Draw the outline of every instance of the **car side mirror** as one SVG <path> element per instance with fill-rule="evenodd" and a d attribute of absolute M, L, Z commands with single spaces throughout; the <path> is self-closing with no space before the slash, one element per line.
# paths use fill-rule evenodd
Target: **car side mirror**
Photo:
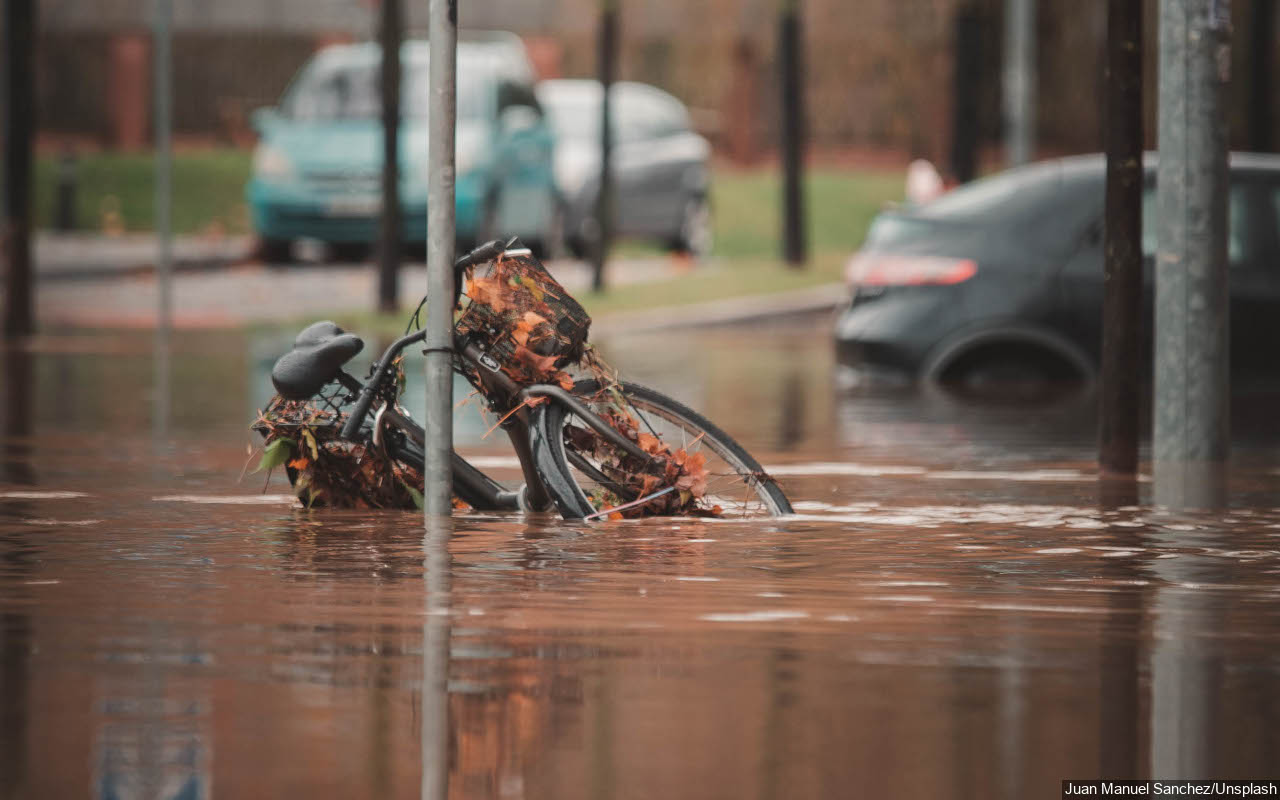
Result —
<path fill-rule="evenodd" d="M 257 133 L 261 134 L 274 125 L 281 117 L 280 112 L 274 107 L 264 107 L 253 110 L 250 115 L 250 122 L 251 126 Z"/>
<path fill-rule="evenodd" d="M 528 131 L 536 127 L 540 119 L 540 115 L 535 108 L 525 105 L 512 105 L 503 109 L 499 116 L 499 127 L 504 134 L 514 134 Z"/>

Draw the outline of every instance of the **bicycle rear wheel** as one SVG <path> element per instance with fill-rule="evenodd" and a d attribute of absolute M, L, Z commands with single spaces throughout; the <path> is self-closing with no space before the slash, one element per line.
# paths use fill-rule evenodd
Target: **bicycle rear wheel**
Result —
<path fill-rule="evenodd" d="M 638 432 L 655 436 L 670 449 L 703 454 L 708 472 L 704 501 L 705 507 L 719 506 L 721 518 L 773 517 L 793 513 L 791 505 L 778 485 L 743 447 L 707 419 L 682 404 L 650 388 L 630 382 L 605 387 L 594 379 L 575 383 L 574 394 L 594 412 L 604 416 L 609 409 L 626 412 L 639 423 Z M 579 519 L 596 514 L 606 507 L 639 499 L 616 479 L 620 454 L 567 408 L 552 401 L 535 407 L 530 426 L 535 464 L 560 512 L 567 519 Z"/>

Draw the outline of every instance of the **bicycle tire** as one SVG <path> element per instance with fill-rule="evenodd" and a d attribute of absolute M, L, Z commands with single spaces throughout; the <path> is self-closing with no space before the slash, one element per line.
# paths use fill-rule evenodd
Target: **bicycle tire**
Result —
<path fill-rule="evenodd" d="M 681 403 L 646 386 L 620 381 L 616 386 L 631 413 L 669 446 L 679 444 L 659 434 L 659 426 L 669 433 L 670 428 L 678 429 L 693 451 L 707 450 L 732 472 L 711 471 L 717 482 L 708 485 L 709 497 L 720 498 L 719 494 L 709 494 L 713 486 L 717 492 L 731 488 L 735 482 L 746 488 L 746 499 L 740 503 L 734 498 L 723 515 L 729 517 L 775 517 L 794 513 L 789 501 L 774 479 L 765 474 L 759 463 L 740 444 L 709 420 Z M 597 477 L 607 477 L 600 473 L 593 477 L 571 463 L 571 451 L 581 464 L 584 455 L 566 446 L 565 428 L 574 418 L 571 410 L 553 401 L 535 407 L 531 422 L 531 442 L 535 465 L 562 516 L 567 519 L 583 519 L 600 511 L 590 494 L 602 484 Z M 573 393 L 589 405 L 601 394 L 602 386 L 596 379 L 589 379 L 576 382 Z"/>

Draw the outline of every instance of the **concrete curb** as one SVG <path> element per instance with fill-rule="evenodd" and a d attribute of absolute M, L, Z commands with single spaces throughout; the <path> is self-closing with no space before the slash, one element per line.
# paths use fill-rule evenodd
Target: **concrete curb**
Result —
<path fill-rule="evenodd" d="M 842 283 L 832 283 L 804 289 L 766 295 L 754 295 L 707 302 L 609 314 L 593 321 L 592 334 L 606 335 L 647 331 L 741 323 L 759 319 L 797 314 L 832 311 L 845 302 L 848 293 Z"/>

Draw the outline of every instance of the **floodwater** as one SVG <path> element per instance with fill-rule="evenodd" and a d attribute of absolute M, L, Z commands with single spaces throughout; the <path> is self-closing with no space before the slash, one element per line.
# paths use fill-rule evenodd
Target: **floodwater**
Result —
<path fill-rule="evenodd" d="M 699 408 L 760 456 L 796 502 L 797 518 L 758 524 L 673 520 L 582 526 L 543 516 L 464 516 L 425 537 L 416 513 L 315 512 L 292 507 L 283 481 L 245 474 L 248 423 L 266 395 L 266 370 L 289 336 L 189 333 L 174 343 L 166 418 L 154 420 L 150 337 L 69 334 L 40 340 L 32 354 L 5 354 L 0 492 L 0 798 L 434 797 L 445 780 L 450 798 L 1055 798 L 1064 777 L 1275 778 L 1280 742 L 1280 433 L 1274 394 L 1238 398 L 1231 506 L 1225 513 L 1168 515 L 1147 506 L 1151 485 L 1103 488 L 1092 474 L 1093 420 L 1088 393 L 1041 407 L 963 404 L 929 392 L 848 389 L 820 324 L 619 337 L 599 345 L 614 366 Z M 511 476 L 509 453 L 462 424 L 458 439 L 498 476 Z"/>

